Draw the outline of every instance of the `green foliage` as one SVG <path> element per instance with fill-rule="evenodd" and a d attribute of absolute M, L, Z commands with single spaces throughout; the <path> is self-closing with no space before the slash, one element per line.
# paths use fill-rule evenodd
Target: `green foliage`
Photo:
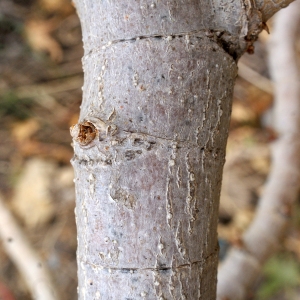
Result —
<path fill-rule="evenodd" d="M 0 117 L 6 116 L 10 116 L 18 120 L 24 120 L 30 117 L 31 113 L 31 109 L 33 105 L 33 103 L 32 99 L 25 98 L 23 99 L 19 99 L 14 93 L 10 92 L 0 96 Z"/>
<path fill-rule="evenodd" d="M 267 262 L 263 270 L 263 274 L 265 278 L 264 282 L 259 289 L 257 295 L 257 300 L 266 300 L 279 293 L 285 296 L 284 299 L 292 300 L 293 290 L 297 287 L 299 287 L 300 281 L 300 265 L 298 261 L 290 256 L 286 255 L 279 255 L 272 258 Z"/>

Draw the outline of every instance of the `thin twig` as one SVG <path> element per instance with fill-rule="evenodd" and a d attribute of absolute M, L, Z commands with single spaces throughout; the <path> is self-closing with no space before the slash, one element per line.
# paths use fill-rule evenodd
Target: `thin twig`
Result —
<path fill-rule="evenodd" d="M 51 281 L 49 273 L 46 266 L 42 261 L 42 260 L 29 243 L 24 234 L 15 221 L 9 210 L 5 205 L 0 194 L 0 238 L 2 241 L 3 246 L 11 260 L 12 260 L 26 282 L 32 296 L 36 300 L 58 300 L 58 295 Z"/>
<path fill-rule="evenodd" d="M 271 81 L 267 78 L 261 75 L 243 63 L 239 61 L 238 68 L 238 75 L 245 80 L 257 87 L 261 90 L 271 95 L 273 94 L 273 85 Z"/>

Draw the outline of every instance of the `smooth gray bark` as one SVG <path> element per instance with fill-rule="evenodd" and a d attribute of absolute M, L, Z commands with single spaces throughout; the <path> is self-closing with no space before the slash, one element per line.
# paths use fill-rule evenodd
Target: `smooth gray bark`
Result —
<path fill-rule="evenodd" d="M 72 162 L 74 166 L 77 199 L 76 214 L 78 233 L 79 299 L 215 299 L 218 250 L 216 233 L 220 187 L 230 115 L 233 86 L 237 71 L 236 60 L 247 48 L 251 47 L 262 27 L 261 13 L 256 9 L 254 1 L 195 0 L 133 1 L 106 0 L 100 1 L 76 0 L 76 7 L 82 23 L 85 54 L 83 61 L 85 78 L 79 123 L 72 128 L 75 154 Z"/>

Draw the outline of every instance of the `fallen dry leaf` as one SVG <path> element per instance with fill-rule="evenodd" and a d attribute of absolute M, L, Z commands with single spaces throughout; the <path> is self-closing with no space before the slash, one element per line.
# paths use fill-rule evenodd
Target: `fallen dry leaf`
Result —
<path fill-rule="evenodd" d="M 73 153 L 71 149 L 59 144 L 45 143 L 40 142 L 31 140 L 27 140 L 23 142 L 18 144 L 18 148 L 23 157 L 27 157 L 34 156 L 36 155 L 41 157 L 54 159 L 54 160 L 62 162 L 69 164 L 70 160 L 72 157 Z"/>
<path fill-rule="evenodd" d="M 50 13 L 54 13 L 64 15 L 68 15 L 74 12 L 74 8 L 70 0 L 39 0 L 39 4 L 42 8 L 46 10 Z"/>
<path fill-rule="evenodd" d="M 28 42 L 32 49 L 38 52 L 45 52 L 49 53 L 52 60 L 56 62 L 62 61 L 63 56 L 63 52 L 61 47 L 59 43 L 51 36 L 51 33 L 58 25 L 59 20 L 57 18 L 53 18 L 49 20 L 44 20 L 32 19 L 28 20 L 25 24 L 25 36 Z"/>
<path fill-rule="evenodd" d="M 38 121 L 34 119 L 30 119 L 23 122 L 20 122 L 13 124 L 12 135 L 16 140 L 19 143 L 23 142 L 23 141 L 27 140 L 35 133 L 40 129 L 40 125 Z"/>
<path fill-rule="evenodd" d="M 53 177 L 55 170 L 55 166 L 52 162 L 36 158 L 30 160 L 25 164 L 23 172 L 15 188 L 15 194 L 12 200 L 12 205 L 13 209 L 21 218 L 28 228 L 33 228 L 38 225 L 42 225 L 51 220 L 55 212 L 54 205 L 50 193 L 51 178 Z"/>

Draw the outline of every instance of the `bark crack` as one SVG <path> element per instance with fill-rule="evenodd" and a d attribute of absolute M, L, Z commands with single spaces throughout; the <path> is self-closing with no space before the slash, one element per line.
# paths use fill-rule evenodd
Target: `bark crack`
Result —
<path fill-rule="evenodd" d="M 154 139 L 158 139 L 163 140 L 170 142 L 179 143 L 177 142 L 185 143 L 188 141 L 184 140 L 177 140 L 169 138 L 166 138 L 158 136 L 153 135 L 148 133 L 140 132 L 133 132 L 126 130 L 122 130 L 122 131 L 131 135 L 138 135 L 136 136 L 140 135 L 144 137 L 150 137 Z"/>
<path fill-rule="evenodd" d="M 174 266 L 170 267 L 162 267 L 150 268 L 152 267 L 146 268 L 141 268 L 133 267 L 125 268 L 105 267 L 91 263 L 90 263 L 86 261 L 83 263 L 85 263 L 92 266 L 92 267 L 102 269 L 114 271 L 119 271 L 122 273 L 133 273 L 139 271 L 166 271 L 171 270 L 180 269 L 188 267 L 192 267 L 191 266 L 196 264 L 203 263 L 206 259 L 202 260 L 204 261 L 195 261 L 187 264 L 183 264 L 175 267 Z"/>
<path fill-rule="evenodd" d="M 216 249 L 216 250 L 201 260 L 197 260 L 189 263 L 178 265 L 180 266 L 174 266 L 166 267 L 168 266 L 142 268 L 134 267 L 123 268 L 119 267 L 118 268 L 114 267 L 105 267 L 101 265 L 94 264 L 87 261 L 80 259 L 78 260 L 82 263 L 92 266 L 94 268 L 100 269 L 104 269 L 110 271 L 119 271 L 122 273 L 134 273 L 140 271 L 151 271 L 155 272 L 160 271 L 166 271 L 180 269 L 187 268 L 200 263 L 200 264 L 203 263 L 212 257 L 217 256 L 218 254 L 218 249 Z"/>
<path fill-rule="evenodd" d="M 233 36 L 232 34 L 223 29 L 204 29 L 202 30 L 195 30 L 187 32 L 174 33 L 166 34 L 158 34 L 160 33 L 155 34 L 143 35 L 109 41 L 102 46 L 89 51 L 84 57 L 84 58 L 89 56 L 95 53 L 102 51 L 111 46 L 119 43 L 128 42 L 135 42 L 139 40 L 148 39 L 159 39 L 163 40 L 170 41 L 174 38 L 185 38 L 189 39 L 189 37 L 200 38 L 200 39 L 205 38 L 209 39 L 216 44 L 221 48 L 235 60 L 240 56 L 239 41 L 238 37 Z"/>

